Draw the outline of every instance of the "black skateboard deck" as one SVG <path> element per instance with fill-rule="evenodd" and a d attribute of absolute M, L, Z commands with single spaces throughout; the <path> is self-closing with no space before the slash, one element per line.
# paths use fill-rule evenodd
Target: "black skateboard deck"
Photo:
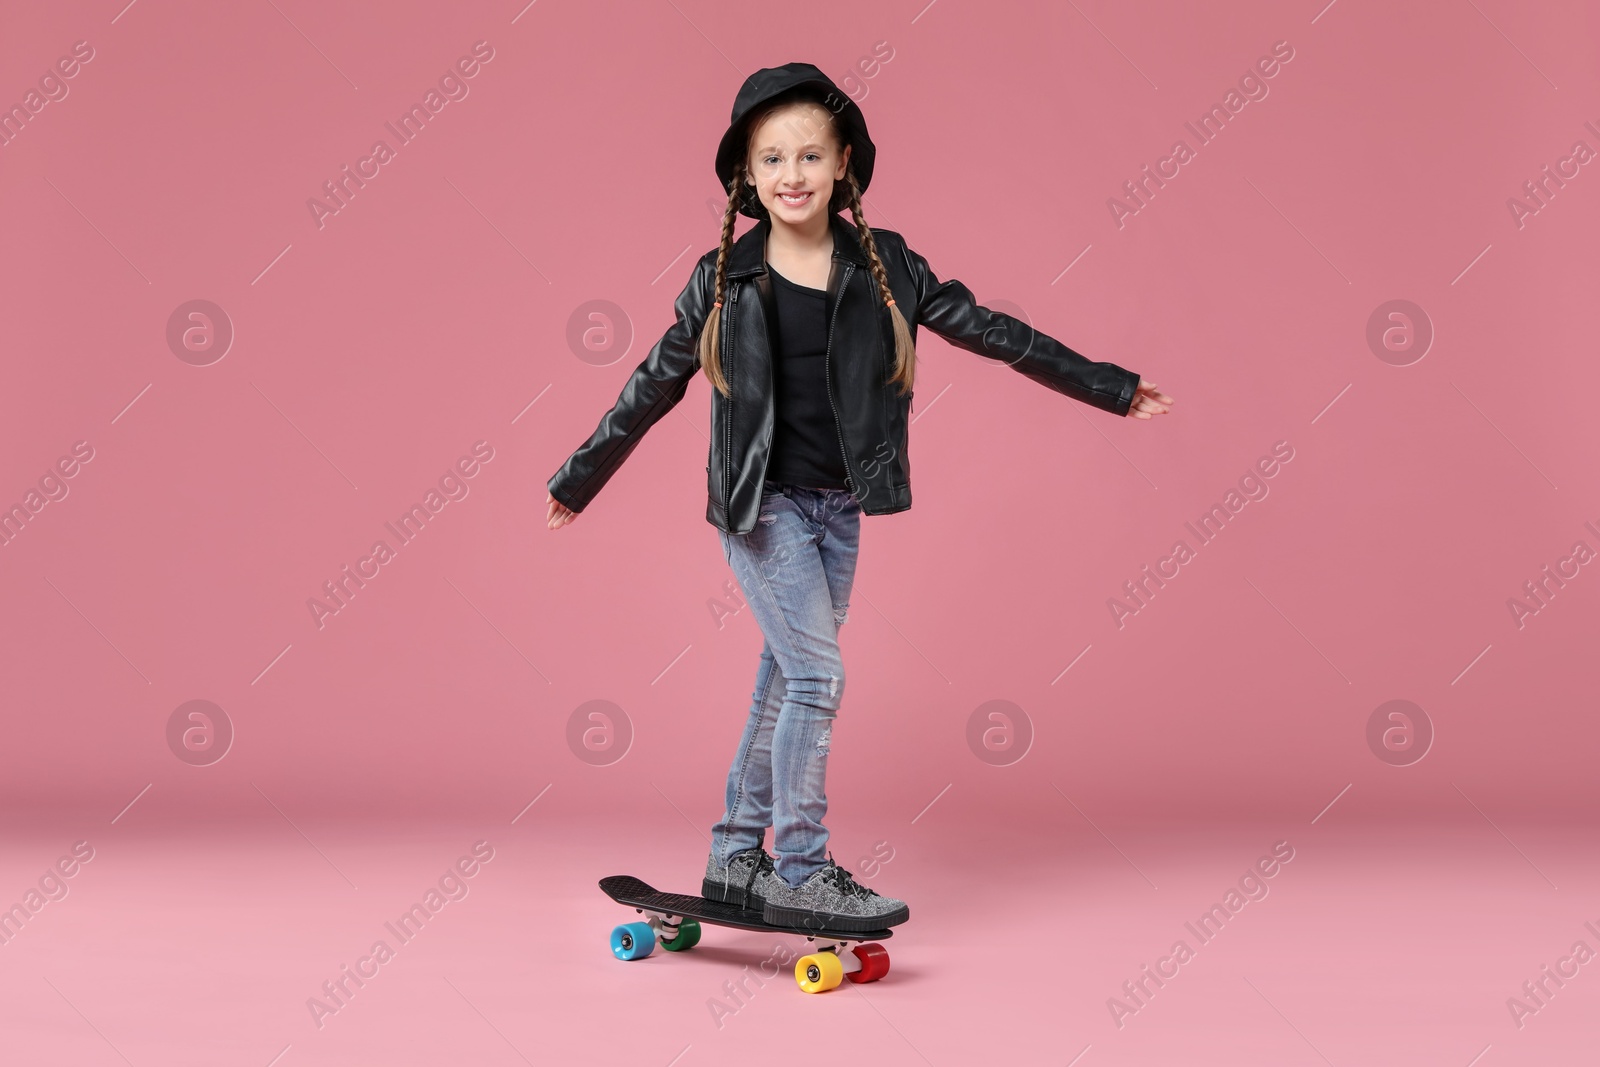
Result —
<path fill-rule="evenodd" d="M 700 922 L 740 929 L 767 932 L 781 932 L 825 940 L 848 942 L 866 942 L 884 940 L 894 936 L 890 928 L 864 932 L 764 922 L 761 910 L 747 909 L 735 904 L 713 901 L 699 896 L 662 892 L 633 876 L 611 876 L 599 880 L 601 890 L 618 903 L 651 913 L 694 919 Z"/>

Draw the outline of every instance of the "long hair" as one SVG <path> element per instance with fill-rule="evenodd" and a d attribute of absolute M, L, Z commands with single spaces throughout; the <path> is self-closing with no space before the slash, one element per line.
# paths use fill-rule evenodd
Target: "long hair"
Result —
<path fill-rule="evenodd" d="M 772 113 L 799 100 L 826 105 L 818 96 L 803 89 L 773 100 L 747 123 L 745 151 L 736 162 L 724 215 L 716 269 L 713 306 L 699 337 L 698 350 L 700 364 L 710 384 L 726 397 L 731 393 L 721 366 L 720 340 L 721 303 L 726 293 L 726 264 L 733 243 L 734 224 L 741 201 L 748 164 L 748 138 Z M 912 390 L 915 373 L 915 349 L 909 325 L 894 300 L 886 271 L 879 257 L 872 233 L 864 217 L 858 184 L 851 164 L 847 164 L 842 184 L 846 186 L 844 201 L 851 213 L 880 297 L 890 314 L 895 340 L 895 368 L 885 384 L 898 384 L 901 396 Z M 830 121 L 828 127 L 837 150 L 842 154 L 843 147 L 837 123 Z M 829 213 L 836 213 L 840 190 L 835 189 L 828 206 Z"/>

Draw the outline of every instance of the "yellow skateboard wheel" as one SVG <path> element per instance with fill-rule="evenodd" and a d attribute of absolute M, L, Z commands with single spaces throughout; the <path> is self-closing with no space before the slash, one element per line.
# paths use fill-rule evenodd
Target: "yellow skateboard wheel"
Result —
<path fill-rule="evenodd" d="M 843 966 L 838 956 L 833 951 L 823 951 L 801 957 L 796 963 L 795 974 L 798 985 L 805 993 L 821 993 L 837 987 L 843 979 Z"/>

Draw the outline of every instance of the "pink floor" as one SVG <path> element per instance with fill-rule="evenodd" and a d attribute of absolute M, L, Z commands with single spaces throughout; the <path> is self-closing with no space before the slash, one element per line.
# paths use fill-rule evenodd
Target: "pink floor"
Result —
<path fill-rule="evenodd" d="M 599 875 L 630 872 L 678 891 L 697 885 L 705 844 L 684 820 L 659 812 L 585 827 L 540 811 L 399 830 L 389 825 L 273 822 L 163 834 L 140 829 L 138 804 L 114 823 L 79 821 L 5 843 L 0 869 L 6 900 L 18 899 L 77 840 L 94 851 L 0 951 L 4 1064 L 248 1065 L 593 1063 L 684 1067 L 791 1060 L 781 1039 L 848 1063 L 1493 1065 L 1594 1063 L 1600 1031 L 1600 964 L 1572 956 L 1600 943 L 1600 868 L 1593 827 L 1478 822 L 1342 825 L 1338 803 L 1322 816 L 1171 833 L 1159 827 L 1102 834 L 1074 814 L 1046 841 L 938 824 L 937 806 L 906 833 L 870 883 L 910 901 L 914 916 L 889 943 L 893 969 L 883 981 L 806 996 L 786 971 L 763 981 L 801 940 L 710 927 L 692 951 L 620 963 L 607 950 L 609 928 L 635 916 L 597 891 Z M 478 842 L 483 861 L 413 940 L 402 943 L 387 927 Z M 1282 862 L 1209 942 L 1188 929 L 1278 843 Z M 394 954 L 319 1026 L 308 1003 L 382 939 Z M 1181 940 L 1193 951 L 1141 1004 L 1124 993 Z M 840 850 L 858 850 L 847 820 L 834 833 Z M 1522 986 L 1543 979 L 1542 1007 Z M 1513 1019 L 1511 997 L 1537 1009 Z M 1137 1009 L 1114 1020 L 1109 1000 Z M 1545 966 L 1572 975 L 1558 987 Z"/>

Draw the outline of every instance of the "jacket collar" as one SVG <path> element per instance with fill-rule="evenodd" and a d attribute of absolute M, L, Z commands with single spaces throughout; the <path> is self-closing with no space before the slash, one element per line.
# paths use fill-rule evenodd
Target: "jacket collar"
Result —
<path fill-rule="evenodd" d="M 747 274 L 764 274 L 766 270 L 765 246 L 771 227 L 770 219 L 761 219 L 742 236 L 735 241 L 730 251 L 726 276 L 730 278 Z M 838 214 L 831 214 L 829 218 L 835 241 L 834 258 L 847 260 L 864 267 L 868 261 L 855 226 L 847 222 Z"/>

